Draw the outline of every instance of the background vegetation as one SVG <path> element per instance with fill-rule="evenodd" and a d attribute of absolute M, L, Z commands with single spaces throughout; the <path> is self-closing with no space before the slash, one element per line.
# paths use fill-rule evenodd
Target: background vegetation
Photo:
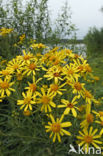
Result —
<path fill-rule="evenodd" d="M 8 60 L 14 57 L 19 54 L 21 49 L 25 49 L 25 45 L 29 44 L 32 38 L 39 42 L 49 44 L 53 47 L 64 41 L 64 39 L 69 38 L 69 41 L 66 41 L 68 43 L 77 43 L 76 38 L 76 29 L 75 25 L 71 21 L 72 17 L 71 16 L 71 11 L 66 2 L 58 15 L 57 19 L 54 21 L 51 20 L 50 13 L 48 9 L 48 0 L 41 0 L 39 1 L 35 0 L 31 0 L 25 3 L 25 5 L 19 0 L 8 0 L 4 6 L 4 1 L 0 0 L 0 21 L 1 27 L 12 28 L 15 30 L 7 36 L 0 36 L 0 54 L 3 58 Z M 33 123 L 31 119 L 27 117 L 24 122 L 22 128 L 21 126 L 22 124 L 20 119 L 24 117 L 18 115 L 15 111 L 10 114 L 9 110 L 9 106 L 11 103 L 11 101 L 7 99 L 0 107 L 0 116 L 3 116 L 2 119 L 0 117 L 0 156 L 23 156 L 21 155 L 30 156 L 53 156 L 53 153 L 55 153 L 55 156 L 66 156 L 68 151 L 65 149 L 69 148 L 69 144 L 74 142 L 75 140 L 71 139 L 71 140 L 64 138 L 62 145 L 57 145 L 51 144 L 51 148 L 49 145 L 49 140 L 45 142 L 45 140 L 39 140 L 39 144 L 37 144 L 34 134 L 38 135 L 38 139 L 42 138 L 42 135 L 38 134 L 38 131 L 32 132 L 31 129 L 33 129 Z M 99 76 L 100 80 L 95 84 L 95 88 L 96 98 L 100 98 L 103 94 L 103 27 L 100 31 L 96 28 L 91 28 L 85 38 L 84 42 L 87 48 L 86 54 L 89 62 L 92 67 L 94 72 L 96 76 Z M 20 36 L 25 34 L 26 36 L 22 43 L 21 43 L 16 46 L 14 44 L 20 42 Z M 42 134 L 45 135 L 43 128 L 42 130 Z M 40 128 L 38 122 L 37 127 Z M 19 118 L 19 123 L 16 118 Z M 6 133 L 2 133 L 2 129 L 4 132 Z M 12 134 L 11 132 L 12 129 Z"/>

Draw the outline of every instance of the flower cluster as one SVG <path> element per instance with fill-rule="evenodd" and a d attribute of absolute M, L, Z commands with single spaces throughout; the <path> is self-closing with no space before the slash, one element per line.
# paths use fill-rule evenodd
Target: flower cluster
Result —
<path fill-rule="evenodd" d="M 93 110 L 93 105 L 99 102 L 95 98 L 92 93 L 87 86 L 87 81 L 94 78 L 92 73 L 92 69 L 88 63 L 87 60 L 77 54 L 72 52 L 72 50 L 68 49 L 63 49 L 56 47 L 50 50 L 46 45 L 42 44 L 33 43 L 27 51 L 27 49 L 23 50 L 21 55 L 17 56 L 8 62 L 5 68 L 0 71 L 0 103 L 5 97 L 9 97 L 15 93 L 17 97 L 16 101 L 17 105 L 16 108 L 20 108 L 21 112 L 23 111 L 23 114 L 27 116 L 32 115 L 38 111 L 42 114 L 46 114 L 47 123 L 45 123 L 45 128 L 47 133 L 50 133 L 50 138 L 52 138 L 54 143 L 57 137 L 59 142 L 61 142 L 61 138 L 64 134 L 69 136 L 72 135 L 71 127 L 74 125 L 74 120 L 76 119 L 78 123 L 80 131 L 79 132 L 80 136 L 77 136 L 78 141 L 77 141 L 80 146 L 87 145 L 87 149 L 90 144 L 98 148 L 98 144 L 102 144 L 102 141 L 95 139 L 101 139 L 103 134 L 103 127 L 101 128 L 100 133 L 96 134 L 98 130 L 97 129 L 93 130 L 93 124 L 96 123 L 101 126 L 103 126 L 103 111 L 96 112 L 98 111 Z M 94 79 L 97 80 L 97 77 Z"/>
<path fill-rule="evenodd" d="M 11 28 L 4 28 L 4 27 L 0 29 L 0 36 L 5 36 L 5 35 L 10 33 L 14 30 Z"/>

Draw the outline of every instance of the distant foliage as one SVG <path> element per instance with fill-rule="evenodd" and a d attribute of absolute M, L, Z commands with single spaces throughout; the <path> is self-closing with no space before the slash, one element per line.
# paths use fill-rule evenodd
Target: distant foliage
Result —
<path fill-rule="evenodd" d="M 75 26 L 72 24 L 71 19 L 71 13 L 70 8 L 69 8 L 67 3 L 64 5 L 56 20 L 53 23 L 52 20 L 50 18 L 50 14 L 48 8 L 48 0 L 39 0 L 41 1 L 33 0 L 29 0 L 24 3 L 19 0 L 8 0 L 5 6 L 4 4 L 5 0 L 1 0 L 0 5 L 0 19 L 1 27 L 12 28 L 14 28 L 20 35 L 25 34 L 26 34 L 26 38 L 35 38 L 37 41 L 42 42 L 45 40 L 48 41 L 49 38 L 50 42 L 51 42 L 52 38 L 53 40 L 58 38 L 59 39 L 68 37 L 75 29 Z"/>
<path fill-rule="evenodd" d="M 36 39 L 37 42 L 41 42 L 46 44 L 50 44 L 52 47 L 56 45 L 62 41 L 60 40 L 67 38 L 71 38 L 74 42 L 75 34 L 75 26 L 71 21 L 71 11 L 67 3 L 62 7 L 61 11 L 58 16 L 53 22 L 50 17 L 50 13 L 48 7 L 48 0 L 28 0 L 24 3 L 20 0 L 9 0 L 5 2 L 5 0 L 1 0 L 0 3 L 0 29 L 5 28 L 12 28 L 15 30 L 15 34 L 16 36 L 7 35 L 6 37 L 0 35 L 0 55 L 7 59 L 15 55 L 19 51 L 17 47 L 15 51 L 15 48 L 12 46 L 16 44 L 15 43 L 19 42 L 19 37 L 25 34 L 25 44 L 29 43 L 31 39 Z M 22 44 L 18 46 L 22 48 Z M 7 50 L 4 49 L 6 48 Z"/>
<path fill-rule="evenodd" d="M 88 56 L 92 56 L 103 55 L 103 29 L 102 27 L 99 31 L 97 28 L 91 28 L 86 36 L 85 35 L 84 41 L 87 47 L 87 54 Z"/>

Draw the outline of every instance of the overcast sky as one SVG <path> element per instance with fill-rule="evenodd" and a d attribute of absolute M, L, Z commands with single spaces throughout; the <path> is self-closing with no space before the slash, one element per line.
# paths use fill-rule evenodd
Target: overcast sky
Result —
<path fill-rule="evenodd" d="M 103 14 L 100 10 L 103 5 L 103 0 L 67 0 L 67 1 L 71 8 L 72 14 L 72 23 L 74 23 L 77 27 L 79 29 L 77 33 L 77 37 L 81 39 L 82 38 L 85 36 L 88 31 L 89 28 L 95 26 L 98 28 L 99 28 L 103 27 Z M 51 12 L 52 13 L 51 16 L 53 19 L 55 18 L 66 0 L 49 0 L 48 7 L 49 5 L 49 9 Z"/>

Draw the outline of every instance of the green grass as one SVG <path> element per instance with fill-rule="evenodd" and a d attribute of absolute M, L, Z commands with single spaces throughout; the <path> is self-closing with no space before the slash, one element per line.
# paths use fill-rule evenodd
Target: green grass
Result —
<path fill-rule="evenodd" d="M 93 73 L 94 75 L 99 77 L 100 78 L 100 82 L 99 80 L 95 85 L 96 97 L 98 98 L 103 97 L 103 56 L 99 56 L 97 57 L 93 57 L 89 59 L 88 60 L 88 61 L 91 66 L 93 70 Z"/>

